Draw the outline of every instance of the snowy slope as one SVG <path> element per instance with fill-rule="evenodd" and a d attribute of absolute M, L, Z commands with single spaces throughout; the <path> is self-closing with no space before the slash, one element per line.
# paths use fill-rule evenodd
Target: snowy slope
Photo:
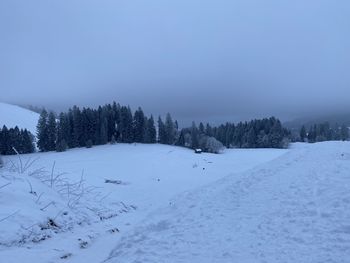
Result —
<path fill-rule="evenodd" d="M 246 172 L 233 174 L 207 186 L 174 199 L 168 206 L 152 213 L 137 227 L 123 235 L 106 262 L 110 263 L 135 262 L 244 262 L 252 263 L 257 262 L 281 263 L 309 262 L 349 262 L 350 252 L 350 142 L 327 142 L 311 145 L 297 144 L 293 150 L 273 161 Z"/>
<path fill-rule="evenodd" d="M 245 149 L 227 150 L 222 154 L 194 154 L 190 149 L 163 145 L 118 144 L 95 147 L 88 149 L 74 149 L 61 153 L 52 152 L 23 155 L 23 162 L 29 158 L 37 159 L 29 171 L 38 169 L 50 178 L 52 165 L 55 161 L 54 175 L 63 173 L 64 183 L 52 188 L 42 184 L 38 179 L 25 173 L 20 175 L 10 175 L 11 162 L 17 162 L 17 156 L 5 156 L 6 168 L 0 173 L 0 186 L 12 182 L 9 186 L 0 189 L 0 220 L 14 212 L 19 211 L 7 220 L 0 222 L 0 242 L 7 244 L 12 240 L 12 246 L 0 245 L 0 259 L 6 259 L 6 263 L 17 262 L 60 262 L 66 256 L 65 262 L 102 262 L 116 246 L 122 235 L 127 233 L 140 224 L 153 211 L 169 206 L 174 198 L 184 192 L 193 190 L 215 182 L 226 175 L 233 172 L 239 173 L 274 159 L 289 150 L 266 149 L 254 150 Z M 67 207 L 68 197 L 62 189 L 68 183 L 79 182 L 83 171 L 85 187 L 94 187 L 94 194 L 84 195 L 74 209 Z M 54 218 L 58 225 L 58 229 L 44 229 L 43 234 L 50 237 L 40 242 L 32 242 L 31 238 L 42 234 L 36 226 L 34 233 L 23 243 L 14 242 L 22 239 L 33 231 L 32 225 L 40 226 L 47 223 L 49 218 Z M 105 179 L 120 180 L 121 184 L 105 183 Z M 31 182 L 36 195 L 30 194 L 30 187 L 27 180 Z M 52 201 L 56 202 L 42 211 L 42 209 Z M 36 201 L 41 193 L 45 193 L 38 202 Z M 101 212 L 102 220 L 96 212 Z"/>
<path fill-rule="evenodd" d="M 0 102 L 0 126 L 1 128 L 4 124 L 5 125 L 9 128 L 14 128 L 16 125 L 20 128 L 29 130 L 33 135 L 36 135 L 36 126 L 39 118 L 39 114 L 36 113 L 26 109 L 14 105 L 3 103 Z"/>

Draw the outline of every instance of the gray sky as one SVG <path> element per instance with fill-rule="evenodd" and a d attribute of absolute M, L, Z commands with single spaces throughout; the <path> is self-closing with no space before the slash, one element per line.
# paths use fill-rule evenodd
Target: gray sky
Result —
<path fill-rule="evenodd" d="M 134 108 L 140 105 L 147 113 L 162 114 L 168 111 L 180 120 L 222 121 L 274 115 L 287 120 L 314 111 L 328 111 L 350 106 L 350 1 L 346 0 L 263 0 L 124 0 L 41 0 L 1 0 L 0 8 L 0 101 L 44 105 L 56 109 L 63 109 L 74 104 L 83 106 L 103 104 L 114 100 L 123 104 L 128 104 Z"/>

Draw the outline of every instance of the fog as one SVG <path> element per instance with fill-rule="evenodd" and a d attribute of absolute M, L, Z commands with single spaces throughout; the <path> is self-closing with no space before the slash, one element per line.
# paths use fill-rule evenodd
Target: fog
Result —
<path fill-rule="evenodd" d="M 175 1 L 157 0 L 109 0 L 89 1 L 83 0 L 47 1 L 7 0 L 0 2 L 0 101 L 43 106 L 57 110 L 63 110 L 72 105 L 93 106 L 115 101 L 133 108 L 140 106 L 147 112 L 156 115 L 168 112 L 181 121 L 198 120 L 213 122 L 232 121 L 273 115 L 286 120 L 310 114 L 343 111 L 349 108 L 350 88 L 350 2 L 346 0 L 331 1 L 313 0 L 277 1 L 245 0 L 179 0 Z"/>

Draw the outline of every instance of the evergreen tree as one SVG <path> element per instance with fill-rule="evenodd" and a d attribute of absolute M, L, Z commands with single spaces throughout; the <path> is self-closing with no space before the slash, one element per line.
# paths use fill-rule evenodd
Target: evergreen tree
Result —
<path fill-rule="evenodd" d="M 195 122 L 192 122 L 191 133 L 191 148 L 194 149 L 198 148 L 199 146 L 198 130 L 196 126 Z"/>
<path fill-rule="evenodd" d="M 56 138 L 57 134 L 56 123 L 56 118 L 54 113 L 52 112 L 50 112 L 48 116 L 47 127 L 47 150 L 50 151 L 54 151 L 56 148 Z"/>
<path fill-rule="evenodd" d="M 245 147 L 248 148 L 256 148 L 257 144 L 256 146 L 256 136 L 255 131 L 253 126 L 252 125 L 249 129 L 249 130 L 246 137 L 246 142 Z"/>
<path fill-rule="evenodd" d="M 84 130 L 83 127 L 81 111 L 80 111 L 79 107 L 75 106 L 74 106 L 72 111 L 73 117 L 73 147 L 81 147 L 85 146 L 85 143 L 83 134 Z"/>
<path fill-rule="evenodd" d="M 199 134 L 205 134 L 205 131 L 204 126 L 202 122 L 200 122 L 199 127 Z"/>
<path fill-rule="evenodd" d="M 115 136 L 113 135 L 112 135 L 110 143 L 113 144 L 117 143 L 116 142 Z"/>
<path fill-rule="evenodd" d="M 166 135 L 165 144 L 173 145 L 175 143 L 175 139 L 176 133 L 175 126 L 171 116 L 170 113 L 167 113 L 165 122 L 164 127 Z"/>
<path fill-rule="evenodd" d="M 5 155 L 9 154 L 10 149 L 9 138 L 9 133 L 8 128 L 4 125 L 1 131 L 1 137 L 0 150 L 0 154 Z"/>
<path fill-rule="evenodd" d="M 22 136 L 21 136 L 23 141 L 22 146 L 21 152 L 22 151 L 24 153 L 33 153 L 35 148 L 34 147 L 34 142 L 33 144 L 34 138 L 34 137 L 30 132 L 25 129 L 25 130 L 22 131 Z"/>
<path fill-rule="evenodd" d="M 39 119 L 37 127 L 37 145 L 40 151 L 44 152 L 49 150 L 48 141 L 48 126 L 47 128 L 48 115 L 47 111 L 44 109 L 41 113 Z"/>
<path fill-rule="evenodd" d="M 67 149 L 68 147 L 67 141 L 71 140 L 70 139 L 70 124 L 69 120 L 68 115 L 64 114 L 65 113 L 60 113 L 59 118 L 59 120 L 57 124 L 57 134 L 56 151 L 59 147 L 59 151 L 62 151 Z"/>
<path fill-rule="evenodd" d="M 146 123 L 147 123 L 146 127 L 145 136 L 145 143 L 156 143 L 156 130 L 153 117 L 152 114 L 148 121 L 146 117 Z"/>
<path fill-rule="evenodd" d="M 56 145 L 56 151 L 58 152 L 62 152 L 66 151 L 68 147 L 66 142 L 64 138 L 63 138 L 59 140 Z"/>
<path fill-rule="evenodd" d="M 67 114 L 67 118 L 69 130 L 69 136 L 65 138 L 68 148 L 72 148 L 76 147 L 76 145 L 74 137 L 74 117 L 73 110 L 71 109 L 69 109 Z"/>
<path fill-rule="evenodd" d="M 307 135 L 306 133 L 306 129 L 304 125 L 303 125 L 300 131 L 300 138 L 301 142 L 304 142 Z"/>
<path fill-rule="evenodd" d="M 108 122 L 106 117 L 102 119 L 100 129 L 100 141 L 99 141 L 102 145 L 107 143 L 108 141 Z"/>
<path fill-rule="evenodd" d="M 210 137 L 213 136 L 213 130 L 211 126 L 210 127 L 209 123 L 206 124 L 205 134 Z"/>
<path fill-rule="evenodd" d="M 121 106 L 120 117 L 120 121 L 119 128 L 121 140 L 123 142 L 129 143 L 133 142 L 133 128 L 132 124 L 133 118 L 130 107 Z"/>
<path fill-rule="evenodd" d="M 144 142 L 145 130 L 146 130 L 145 117 L 143 112 L 141 108 L 138 108 L 134 115 L 133 126 L 133 136 L 134 142 L 138 142 L 140 143 Z"/>
<path fill-rule="evenodd" d="M 340 139 L 343 141 L 348 140 L 349 138 L 349 131 L 348 127 L 347 127 L 343 124 L 341 127 L 340 136 L 341 134 Z"/>
<path fill-rule="evenodd" d="M 167 134 L 165 127 L 165 125 L 162 120 L 160 116 L 159 115 L 158 122 L 158 139 L 159 143 L 163 144 L 167 144 L 168 141 Z"/>
<path fill-rule="evenodd" d="M 21 154 L 34 152 L 34 145 L 33 143 L 34 137 L 30 132 L 25 129 L 20 130 L 17 126 L 14 128 L 6 129 L 8 128 L 4 125 L 2 129 L 0 131 L 0 155 L 8 155 L 20 153 Z"/>

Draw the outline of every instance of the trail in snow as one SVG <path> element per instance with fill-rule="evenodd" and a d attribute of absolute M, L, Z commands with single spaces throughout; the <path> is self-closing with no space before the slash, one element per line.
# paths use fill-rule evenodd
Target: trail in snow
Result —
<path fill-rule="evenodd" d="M 328 142 L 311 145 L 300 145 L 280 158 L 245 173 L 231 175 L 217 182 L 173 200 L 172 205 L 151 214 L 143 224 L 124 234 L 106 261 L 107 263 L 136 262 L 263 262 L 269 263 L 278 262 L 331 262 L 342 263 L 349 262 L 350 254 L 350 143 L 336 142 Z"/>

